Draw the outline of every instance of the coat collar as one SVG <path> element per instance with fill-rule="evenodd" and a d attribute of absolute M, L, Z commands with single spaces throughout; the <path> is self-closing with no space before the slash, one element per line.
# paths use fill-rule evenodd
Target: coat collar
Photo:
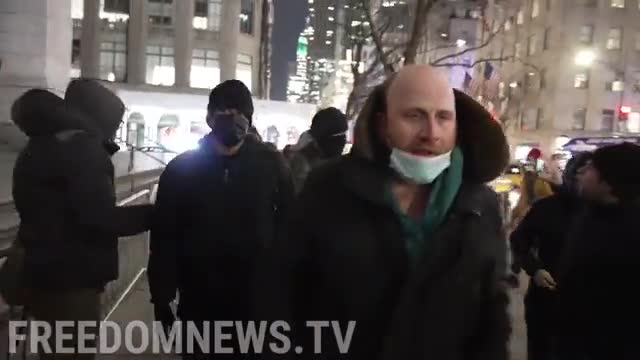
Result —
<path fill-rule="evenodd" d="M 344 157 L 341 162 L 341 173 L 342 181 L 348 190 L 358 197 L 376 206 L 385 207 L 389 206 L 385 196 L 387 184 L 393 179 L 393 171 L 388 167 L 379 165 L 352 153 Z M 483 211 L 484 203 L 481 189 L 482 185 L 463 180 L 463 183 L 453 204 L 450 213 L 459 213 L 481 215 Z"/>

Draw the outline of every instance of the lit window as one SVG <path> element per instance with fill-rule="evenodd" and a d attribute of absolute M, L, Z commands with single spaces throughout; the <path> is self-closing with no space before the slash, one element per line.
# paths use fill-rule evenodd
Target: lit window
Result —
<path fill-rule="evenodd" d="M 530 56 L 535 54 L 537 50 L 537 38 L 535 34 L 533 35 L 531 35 L 528 40 L 528 55 Z"/>
<path fill-rule="evenodd" d="M 248 89 L 252 90 L 253 66 L 253 59 L 251 56 L 244 54 L 238 54 L 238 57 L 236 71 L 236 78 L 242 82 L 246 85 Z"/>
<path fill-rule="evenodd" d="M 614 80 L 616 81 L 608 82 L 606 84 L 606 90 L 609 91 L 616 92 L 620 92 L 624 91 L 624 82 L 620 80 Z"/>
<path fill-rule="evenodd" d="M 195 7 L 195 12 L 193 22 L 193 28 L 198 29 L 212 31 L 219 31 L 221 27 L 222 0 L 196 0 Z"/>
<path fill-rule="evenodd" d="M 589 78 L 588 73 L 584 72 L 575 75 L 574 82 L 574 88 L 580 89 L 584 89 L 588 88 L 589 82 Z"/>
<path fill-rule="evenodd" d="M 147 64 L 146 71 L 146 81 L 148 84 L 168 86 L 174 85 L 175 79 L 174 54 L 174 50 L 172 47 L 150 46 L 146 46 L 146 60 Z"/>
<path fill-rule="evenodd" d="M 572 129 L 575 130 L 584 130 L 586 122 L 587 110 L 586 108 L 579 108 L 574 111 L 573 118 Z"/>
<path fill-rule="evenodd" d="M 611 7 L 618 8 L 625 8 L 625 0 L 611 0 Z"/>
<path fill-rule="evenodd" d="M 255 14 L 254 13 L 255 8 L 254 0 L 242 0 L 241 3 L 240 26 L 240 32 L 249 35 L 253 35 L 254 29 L 254 18 Z"/>
<path fill-rule="evenodd" d="M 517 16 L 517 24 L 519 25 L 524 24 L 524 12 L 522 9 L 518 11 Z"/>
<path fill-rule="evenodd" d="M 616 28 L 612 28 L 610 29 L 606 45 L 607 49 L 612 50 L 618 50 L 621 48 L 622 36 L 622 29 L 617 27 Z"/>
<path fill-rule="evenodd" d="M 532 5 L 532 10 L 531 17 L 534 18 L 538 17 L 540 12 L 540 0 L 533 0 Z"/>
<path fill-rule="evenodd" d="M 126 44 L 122 42 L 102 42 L 100 46 L 100 79 L 113 82 L 116 81 L 120 82 L 125 80 L 126 76 Z"/>
<path fill-rule="evenodd" d="M 579 41 L 584 44 L 592 44 L 593 40 L 593 36 L 594 28 L 592 25 L 585 25 L 580 28 Z"/>
<path fill-rule="evenodd" d="M 196 88 L 202 88 L 211 89 L 220 83 L 220 75 L 219 54 L 216 50 L 198 49 L 194 49 L 192 55 L 192 62 L 190 78 L 190 86 Z"/>

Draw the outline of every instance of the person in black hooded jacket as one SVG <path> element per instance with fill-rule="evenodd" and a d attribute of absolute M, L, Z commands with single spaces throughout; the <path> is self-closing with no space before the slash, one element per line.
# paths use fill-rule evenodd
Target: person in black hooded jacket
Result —
<path fill-rule="evenodd" d="M 310 142 L 303 147 L 292 154 L 289 164 L 294 182 L 296 193 L 301 191 L 308 176 L 312 169 L 325 162 L 341 156 L 347 141 L 346 133 L 348 129 L 348 125 L 346 117 L 340 110 L 330 107 L 319 111 L 313 118 L 309 133 L 312 136 Z"/>
<path fill-rule="evenodd" d="M 201 141 L 199 149 L 180 155 L 169 164 L 161 177 L 156 202 L 156 215 L 151 232 L 151 251 L 148 269 L 151 297 L 157 319 L 168 329 L 176 320 L 169 305 L 179 293 L 178 315 L 181 320 L 203 325 L 205 321 L 226 320 L 240 321 L 249 319 L 252 312 L 251 290 L 258 260 L 266 248 L 272 245 L 284 228 L 284 221 L 293 197 L 293 185 L 282 155 L 274 148 L 248 135 L 254 108 L 249 90 L 239 80 L 229 80 L 217 86 L 210 94 L 207 121 L 213 131 Z M 185 354 L 186 359 L 195 354 Z"/>
<path fill-rule="evenodd" d="M 17 240 L 25 249 L 25 281 L 31 292 L 27 308 L 36 319 L 49 322 L 60 320 L 100 321 L 100 296 L 107 283 L 118 278 L 118 237 L 134 235 L 150 228 L 152 207 L 148 205 L 117 207 L 114 184 L 114 169 L 110 157 L 118 148 L 112 141 L 122 120 L 125 105 L 112 93 L 94 81 L 77 80 L 70 83 L 64 100 L 47 91 L 36 89 L 28 91 L 15 101 L 12 107 L 12 120 L 29 138 L 28 144 L 20 153 L 15 164 L 13 178 L 13 199 L 21 220 Z M 81 359 L 93 356 L 68 354 L 66 358 Z M 54 355 L 42 354 L 41 358 L 47 359 Z M 49 342 L 55 345 L 55 335 Z M 55 359 L 65 358 L 60 354 Z"/>
<path fill-rule="evenodd" d="M 496 194 L 483 184 L 500 175 L 508 162 L 508 145 L 500 126 L 482 106 L 466 95 L 451 88 L 445 75 L 428 66 L 410 66 L 403 69 L 371 94 L 356 122 L 354 147 L 350 154 L 313 169 L 293 209 L 287 238 L 273 249 L 272 264 L 265 264 L 264 279 L 257 299 L 260 317 L 269 320 L 288 320 L 291 325 L 292 348 L 301 345 L 302 352 L 296 359 L 402 360 L 407 359 L 506 360 L 510 323 L 507 311 L 508 298 L 501 280 L 506 268 L 506 243 Z M 306 321 L 327 321 L 320 339 Z"/>
<path fill-rule="evenodd" d="M 640 359 L 640 348 L 637 342 L 637 325 L 640 321 L 640 293 L 635 289 L 640 273 L 638 222 L 640 216 L 640 146 L 627 143 L 600 148 L 595 151 L 590 161 L 579 172 L 578 179 L 580 194 L 588 203 L 587 207 L 579 213 L 570 230 L 558 270 L 557 288 L 558 294 L 558 353 L 556 358 L 564 360 Z"/>
<path fill-rule="evenodd" d="M 582 153 L 575 156 L 568 162 L 563 175 L 563 184 L 555 193 L 535 202 L 510 237 L 511 247 L 516 258 L 531 279 L 525 299 L 525 317 L 527 328 L 527 348 L 529 360 L 553 359 L 553 352 L 558 315 L 557 310 L 557 281 L 560 260 L 565 250 L 566 240 L 575 215 L 583 208 L 584 201 L 578 197 L 577 173 L 590 159 L 591 153 Z"/>

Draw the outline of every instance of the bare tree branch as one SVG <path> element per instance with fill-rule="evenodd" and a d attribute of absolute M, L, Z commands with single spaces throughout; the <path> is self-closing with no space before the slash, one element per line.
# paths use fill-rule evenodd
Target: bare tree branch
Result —
<path fill-rule="evenodd" d="M 450 59 L 453 59 L 468 53 L 482 49 L 486 47 L 491 44 L 495 37 L 501 32 L 505 25 L 501 25 L 496 31 L 491 31 L 488 37 L 480 44 L 476 46 L 468 47 L 465 49 L 455 53 L 444 56 L 430 63 L 433 66 L 437 66 L 437 65 L 446 61 Z"/>
<path fill-rule="evenodd" d="M 414 63 L 417 56 L 417 52 L 421 41 L 425 36 L 425 32 L 427 28 L 428 14 L 431 9 L 437 0 L 416 0 L 414 21 L 410 37 L 407 43 L 403 56 L 405 65 Z"/>

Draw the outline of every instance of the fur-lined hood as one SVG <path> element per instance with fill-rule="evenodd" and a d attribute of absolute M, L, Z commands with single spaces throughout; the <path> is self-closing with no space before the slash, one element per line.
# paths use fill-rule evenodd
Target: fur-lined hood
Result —
<path fill-rule="evenodd" d="M 493 180 L 502 174 L 509 161 L 509 149 L 507 140 L 500 125 L 483 106 L 461 91 L 454 90 L 458 127 L 458 137 L 457 144 L 462 149 L 464 157 L 464 173 L 465 181 L 476 183 L 485 183 Z M 386 145 L 378 138 L 375 125 L 370 123 L 376 118 L 375 114 L 381 112 L 386 106 L 385 84 L 376 88 L 368 98 L 363 110 L 356 122 L 354 133 L 354 145 L 351 153 L 374 162 L 387 164 L 390 151 Z"/>

